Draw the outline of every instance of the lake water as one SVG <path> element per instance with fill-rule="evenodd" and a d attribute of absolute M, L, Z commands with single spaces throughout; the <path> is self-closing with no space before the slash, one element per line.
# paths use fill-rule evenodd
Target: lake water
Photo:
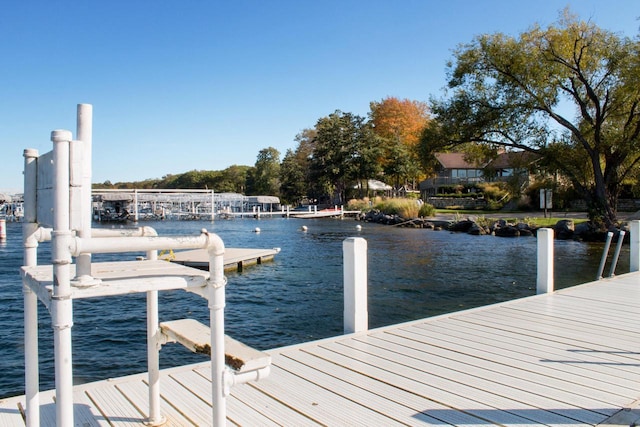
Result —
<path fill-rule="evenodd" d="M 342 295 L 342 241 L 348 237 L 364 237 L 368 242 L 369 326 L 373 328 L 535 294 L 536 238 L 525 237 L 510 239 L 418 229 L 408 229 L 357 222 L 352 220 L 263 218 L 230 220 L 145 222 L 140 224 L 154 227 L 160 235 L 197 234 L 202 227 L 217 233 L 228 247 L 257 248 L 282 248 L 274 261 L 227 274 L 226 333 L 256 348 L 268 349 L 341 334 L 343 310 Z M 77 301 L 74 305 L 73 349 L 75 384 L 146 371 L 145 294 Z M 23 336 L 23 303 L 19 268 L 22 263 L 21 224 L 7 223 L 7 241 L 0 243 L 0 391 L 0 398 L 24 393 Z M 555 241 L 556 289 L 594 280 L 604 245 L 564 241 Z M 189 317 L 208 323 L 208 311 L 205 299 L 182 291 L 160 293 L 160 321 Z M 51 318 L 40 304 L 40 378 L 42 390 L 54 388 Z M 165 345 L 160 354 L 162 368 L 206 360 L 177 345 Z M 629 246 L 623 248 L 617 273 L 629 272 Z M 42 244 L 40 263 L 50 263 L 48 244 Z M 107 255 L 95 255 L 95 261 L 115 258 Z M 133 259 L 137 254 L 126 254 L 127 259 Z M 307 226 L 306 233 L 299 230 L 303 224 Z"/>

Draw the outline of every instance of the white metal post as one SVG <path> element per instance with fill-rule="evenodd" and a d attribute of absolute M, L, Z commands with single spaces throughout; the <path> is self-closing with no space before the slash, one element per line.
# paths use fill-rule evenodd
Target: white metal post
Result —
<path fill-rule="evenodd" d="M 215 221 L 216 217 L 216 194 L 215 190 L 211 190 L 211 221 Z"/>
<path fill-rule="evenodd" d="M 553 229 L 547 228 L 542 228 L 537 231 L 537 294 L 550 293 L 554 291 L 554 249 L 553 245 L 554 239 L 554 233 Z"/>
<path fill-rule="evenodd" d="M 161 415 L 160 404 L 160 381 L 159 358 L 160 343 L 159 338 L 158 301 L 158 291 L 147 291 L 147 347 L 148 367 L 149 389 L 149 415 L 146 424 L 152 426 L 156 426 L 164 424 L 167 420 Z"/>
<path fill-rule="evenodd" d="M 158 312 L 158 291 L 149 291 L 147 294 L 147 345 L 148 367 L 149 391 L 149 417 L 147 421 L 147 425 L 153 426 L 165 424 L 166 418 L 161 414 L 160 403 L 160 380 L 159 357 L 159 352 L 161 348 Z M 157 260 L 157 250 L 149 250 L 146 254 L 148 260 Z M 155 229 L 151 234 L 156 236 Z M 141 228 L 142 236 L 145 230 Z"/>
<path fill-rule="evenodd" d="M 640 271 L 640 220 L 634 220 L 630 222 L 630 271 L 633 272 Z"/>
<path fill-rule="evenodd" d="M 344 333 L 349 333 L 365 331 L 368 329 L 367 284 L 368 283 L 367 270 L 367 243 L 365 239 L 357 237 L 352 237 L 343 240 L 343 248 L 344 314 Z"/>
<path fill-rule="evenodd" d="M 91 238 L 92 204 L 92 184 L 91 180 L 92 174 L 92 116 L 93 114 L 92 105 L 88 104 L 77 104 L 77 130 L 76 137 L 81 143 L 80 153 L 82 153 L 81 162 L 81 168 L 82 172 L 81 181 L 81 210 L 77 213 L 80 219 L 75 223 L 71 224 L 71 228 L 76 230 L 78 237 Z M 91 254 L 82 254 L 76 260 L 76 275 L 81 282 L 83 277 L 91 277 Z"/>
<path fill-rule="evenodd" d="M 208 303 L 210 312 L 211 350 L 212 403 L 213 426 L 220 427 L 226 425 L 226 394 L 224 376 L 225 368 L 224 324 L 225 290 L 226 280 L 224 276 L 224 245 L 221 239 L 215 234 L 208 234 L 209 240 L 208 246 L 210 278 L 208 288 Z"/>
<path fill-rule="evenodd" d="M 38 300 L 36 294 L 23 284 L 24 310 L 25 358 L 25 379 L 26 423 L 28 427 L 39 427 L 40 423 L 39 410 L 39 382 L 38 349 Z M 24 266 L 37 266 L 37 252 L 38 242 L 33 236 L 37 228 L 36 206 L 37 176 L 37 163 L 38 151 L 33 149 L 25 149 L 24 154 L 24 220 L 23 224 Z"/>
<path fill-rule="evenodd" d="M 52 131 L 51 138 L 54 143 L 54 178 L 53 182 L 54 200 L 54 225 L 52 235 L 53 292 L 51 304 L 52 324 L 54 331 L 54 352 L 56 399 L 56 426 L 73 426 L 73 384 L 71 340 L 72 314 L 72 304 L 70 288 L 70 272 L 71 256 L 69 248 L 71 233 L 69 226 L 69 147 L 72 136 L 70 131 L 64 130 Z"/>
<path fill-rule="evenodd" d="M 134 206 L 134 222 L 136 222 L 136 224 L 139 220 L 139 213 L 138 190 L 136 189 L 134 189 L 134 202 L 133 200 Z"/>

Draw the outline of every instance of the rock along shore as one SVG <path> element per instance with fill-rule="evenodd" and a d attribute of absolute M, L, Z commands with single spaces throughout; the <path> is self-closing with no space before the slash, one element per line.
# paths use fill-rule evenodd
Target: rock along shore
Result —
<path fill-rule="evenodd" d="M 427 218 L 415 218 L 409 219 L 394 215 L 386 214 L 377 210 L 372 210 L 366 213 L 362 213 L 357 219 L 363 221 L 401 227 L 430 229 L 466 233 L 474 235 L 488 235 L 500 237 L 517 237 L 536 236 L 538 227 L 525 222 L 509 222 L 503 219 L 499 219 L 471 216 L 458 220 L 454 220 Z M 623 225 L 620 229 L 606 230 L 599 229 L 588 222 L 575 223 L 572 219 L 564 219 L 559 221 L 553 226 L 555 238 L 560 240 L 605 241 L 608 230 L 612 231 L 616 241 L 620 230 L 627 232 L 625 238 L 629 237 L 627 226 Z"/>

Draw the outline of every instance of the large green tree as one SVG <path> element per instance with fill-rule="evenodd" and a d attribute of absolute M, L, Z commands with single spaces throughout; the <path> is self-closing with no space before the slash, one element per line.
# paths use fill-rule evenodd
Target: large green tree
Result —
<path fill-rule="evenodd" d="M 316 130 L 307 128 L 298 133 L 295 138 L 297 145 L 295 150 L 288 149 L 281 163 L 280 172 L 280 178 L 281 184 L 280 191 L 281 197 L 285 203 L 296 204 L 303 202 L 310 194 L 310 189 L 309 166 L 312 155 L 315 138 L 317 134 Z"/>
<path fill-rule="evenodd" d="M 419 167 L 419 162 L 417 146 L 421 135 L 429 120 L 428 106 L 424 102 L 406 99 L 401 100 L 395 97 L 388 97 L 378 102 L 371 102 L 369 116 L 375 133 L 384 140 L 382 154 L 380 161 L 387 179 L 393 179 L 393 183 L 397 188 L 404 184 L 409 184 L 413 186 L 420 177 L 422 172 Z"/>
<path fill-rule="evenodd" d="M 247 178 L 247 195 L 268 195 L 279 196 L 280 184 L 280 154 L 278 150 L 272 147 L 268 147 L 259 151 L 254 168 L 249 170 Z"/>
<path fill-rule="evenodd" d="M 318 192 L 332 195 L 334 203 L 345 203 L 347 187 L 364 179 L 376 177 L 380 170 L 379 158 L 380 154 L 380 140 L 373 131 L 371 123 L 366 121 L 363 117 L 337 110 L 329 116 L 319 119 L 316 125 L 317 134 L 314 142 L 313 151 L 310 161 L 310 176 L 312 184 Z"/>
<path fill-rule="evenodd" d="M 538 153 L 542 156 L 543 164 L 567 177 L 588 204 L 591 219 L 611 227 L 616 221 L 616 207 L 622 181 L 636 170 L 640 161 L 640 47 L 638 41 L 601 29 L 592 23 L 581 21 L 565 10 L 558 22 L 545 29 L 536 26 L 514 38 L 501 33 L 479 36 L 470 43 L 459 47 L 454 54 L 455 61 L 449 64 L 448 86 L 452 96 L 443 100 L 431 100 L 431 111 L 435 115 L 422 140 L 422 152 L 426 157 L 429 147 L 473 142 L 495 146 L 506 146 Z"/>

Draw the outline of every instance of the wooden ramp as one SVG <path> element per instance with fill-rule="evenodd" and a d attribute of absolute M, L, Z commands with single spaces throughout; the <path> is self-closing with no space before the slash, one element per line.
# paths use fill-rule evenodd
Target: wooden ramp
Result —
<path fill-rule="evenodd" d="M 224 271 L 235 270 L 241 271 L 245 267 L 250 265 L 261 264 L 266 261 L 270 261 L 280 252 L 280 248 L 265 249 L 225 248 L 224 259 Z M 173 262 L 184 265 L 201 269 L 209 269 L 209 258 L 206 250 L 197 249 L 193 250 L 181 251 L 170 254 L 165 254 L 160 258 Z"/>
<path fill-rule="evenodd" d="M 635 408 L 640 397 L 640 273 L 632 273 L 542 295 L 354 334 L 272 350 L 272 370 L 270 376 L 258 382 L 234 387 L 228 405 L 228 424 L 250 426 L 282 425 L 287 426 L 325 425 L 334 426 L 449 425 L 564 426 L 633 425 L 640 417 Z M 76 386 L 76 425 L 142 425 L 147 408 L 146 374 Z M 163 412 L 172 426 L 211 425 L 209 363 L 166 369 L 162 373 Z M 0 401 L 0 426 L 21 425 L 20 406 L 24 396 Z M 51 391 L 42 394 L 42 426 L 52 426 L 54 404 Z"/>

